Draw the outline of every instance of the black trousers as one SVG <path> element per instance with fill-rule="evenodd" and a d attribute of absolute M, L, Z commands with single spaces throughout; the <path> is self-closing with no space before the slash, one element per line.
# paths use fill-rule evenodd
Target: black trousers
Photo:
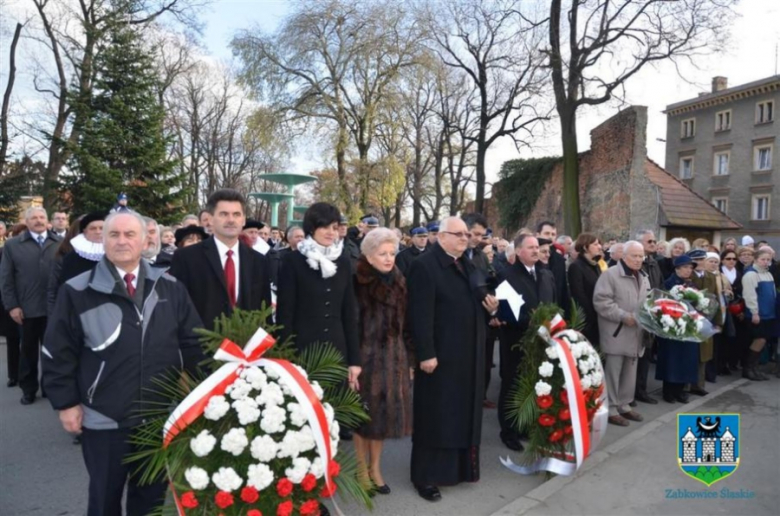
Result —
<path fill-rule="evenodd" d="M 645 350 L 643 356 L 639 357 L 637 363 L 637 372 L 635 388 L 635 397 L 640 396 L 648 396 L 647 389 L 648 373 L 650 364 L 650 360 L 652 352 L 652 349 L 649 345 Z"/>
<path fill-rule="evenodd" d="M 123 514 L 121 504 L 123 492 L 127 483 L 126 516 L 146 516 L 164 503 L 167 484 L 163 481 L 148 485 L 139 486 L 135 477 L 129 472 L 138 465 L 128 465 L 123 463 L 127 455 L 135 451 L 135 448 L 127 441 L 132 429 L 104 430 L 96 430 L 84 429 L 81 438 L 83 456 L 89 476 L 89 499 L 87 516 L 119 516 Z"/>
<path fill-rule="evenodd" d="M 20 349 L 20 341 L 21 337 L 20 332 L 20 327 L 9 318 L 7 322 L 5 333 L 7 357 L 7 376 L 8 380 L 19 380 Z"/>
<path fill-rule="evenodd" d="M 494 349 L 495 341 L 498 335 L 496 329 L 492 327 L 488 327 L 486 332 L 485 353 L 485 365 L 484 369 L 485 387 L 485 392 L 484 399 L 487 399 L 487 394 L 491 380 L 493 364 Z"/>
<path fill-rule="evenodd" d="M 517 347 L 513 348 L 517 342 L 513 342 L 509 339 L 502 338 L 499 342 L 500 346 L 500 359 L 499 368 L 501 381 L 501 385 L 498 403 L 498 417 L 501 429 L 501 434 L 502 438 L 520 438 L 519 433 L 508 414 L 507 402 L 509 393 L 516 380 L 518 373 L 518 369 L 523 358 L 523 351 Z"/>
<path fill-rule="evenodd" d="M 21 357 L 19 369 L 19 384 L 25 396 L 33 396 L 37 393 L 39 386 L 39 370 L 38 366 L 39 356 L 39 350 L 42 343 L 46 327 L 47 317 L 25 318 L 23 319 L 21 341 Z"/>

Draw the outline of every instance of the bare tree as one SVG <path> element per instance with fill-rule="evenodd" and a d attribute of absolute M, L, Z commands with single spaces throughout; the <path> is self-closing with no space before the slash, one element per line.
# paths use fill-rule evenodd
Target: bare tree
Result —
<path fill-rule="evenodd" d="M 10 48 L 9 65 L 9 74 L 6 88 L 4 94 L 2 104 L 2 109 L 0 112 L 0 176 L 4 172 L 9 141 L 8 124 L 8 115 L 11 96 L 15 80 L 16 68 L 16 49 L 21 33 L 23 26 L 21 23 L 17 23 L 15 29 Z"/>
<path fill-rule="evenodd" d="M 539 28 L 520 15 L 520 0 L 497 0 L 489 3 L 478 0 L 461 0 L 445 4 L 429 4 L 423 15 L 434 43 L 432 47 L 446 65 L 463 70 L 478 93 L 472 107 L 479 115 L 479 128 L 476 135 L 467 135 L 476 143 L 476 210 L 482 212 L 486 185 L 485 159 L 487 151 L 492 144 L 501 137 L 510 136 L 517 146 L 527 145 L 533 128 L 538 122 L 548 118 L 547 110 L 538 108 L 538 101 L 545 85 L 546 70 L 542 67 L 543 55 L 537 49 L 542 36 Z"/>
<path fill-rule="evenodd" d="M 605 0 L 593 1 L 571 0 L 551 0 L 549 18 L 540 23 L 549 25 L 549 58 L 556 105 L 560 121 L 563 152 L 564 178 L 563 198 L 565 229 L 568 234 L 577 235 L 582 231 L 579 198 L 578 144 L 576 130 L 576 115 L 578 108 L 584 105 L 596 105 L 608 102 L 625 83 L 647 64 L 667 60 L 675 61 L 722 49 L 727 40 L 727 21 L 737 0 Z"/>

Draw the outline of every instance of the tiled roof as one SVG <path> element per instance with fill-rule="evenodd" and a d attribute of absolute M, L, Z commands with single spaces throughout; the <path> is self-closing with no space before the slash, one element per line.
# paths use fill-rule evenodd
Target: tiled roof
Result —
<path fill-rule="evenodd" d="M 661 197 L 661 206 L 668 226 L 680 226 L 715 230 L 730 229 L 738 229 L 742 226 L 722 212 L 705 199 L 697 194 L 688 186 L 648 158 L 645 163 L 645 169 L 648 179 L 660 189 Z"/>

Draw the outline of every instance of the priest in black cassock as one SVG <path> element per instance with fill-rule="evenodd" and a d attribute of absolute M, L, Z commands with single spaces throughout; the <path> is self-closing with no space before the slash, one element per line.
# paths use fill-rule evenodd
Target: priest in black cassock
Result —
<path fill-rule="evenodd" d="M 438 487 L 479 480 L 479 448 L 481 437 L 484 372 L 483 368 L 486 316 L 496 312 L 499 302 L 486 290 L 484 277 L 463 254 L 468 245 L 469 237 L 466 225 L 460 218 L 452 217 L 441 221 L 438 236 L 438 243 L 411 263 L 407 281 L 409 297 L 408 309 L 412 342 L 419 363 L 414 379 L 413 443 L 411 465 L 411 479 L 421 497 L 431 502 L 442 498 Z"/>

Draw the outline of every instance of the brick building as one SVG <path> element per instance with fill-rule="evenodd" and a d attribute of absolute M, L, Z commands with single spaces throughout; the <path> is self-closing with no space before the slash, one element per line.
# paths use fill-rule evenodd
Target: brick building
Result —
<path fill-rule="evenodd" d="M 667 123 L 666 167 L 695 191 L 742 225 L 741 234 L 748 233 L 757 240 L 765 239 L 776 245 L 780 245 L 780 204 L 775 185 L 780 184 L 780 167 L 774 151 L 780 138 L 780 126 L 775 121 L 780 100 L 780 74 L 729 89 L 726 77 L 713 77 L 711 92 L 702 93 L 698 97 L 669 105 L 666 109 Z"/>
<path fill-rule="evenodd" d="M 599 234 L 604 241 L 612 237 L 626 241 L 636 229 L 645 228 L 654 230 L 659 239 L 667 239 L 682 235 L 690 240 L 701 237 L 707 238 L 717 245 L 724 230 L 737 231 L 741 226 L 694 192 L 690 188 L 647 157 L 646 139 L 647 107 L 633 106 L 618 113 L 591 131 L 591 149 L 580 154 L 580 196 L 583 230 Z M 528 218 L 520 224 L 532 227 L 536 222 L 547 219 L 554 220 L 562 229 L 563 225 L 562 205 L 563 171 L 562 164 L 557 164 Z M 498 209 L 492 199 L 486 202 L 486 214 L 494 228 L 498 228 Z M 510 235 L 518 228 L 499 228 L 501 234 Z M 502 188 L 500 182 L 493 189 Z"/>

